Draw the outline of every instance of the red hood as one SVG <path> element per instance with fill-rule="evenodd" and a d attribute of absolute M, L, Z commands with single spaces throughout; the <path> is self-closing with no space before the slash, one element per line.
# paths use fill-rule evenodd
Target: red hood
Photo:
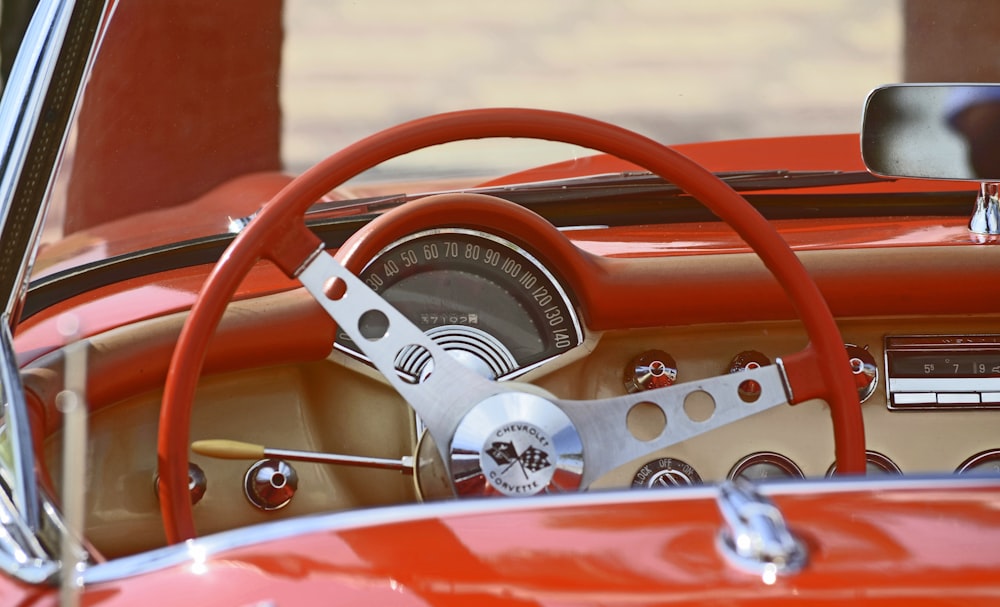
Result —
<path fill-rule="evenodd" d="M 123 582 L 96 583 L 87 590 L 108 598 L 100 604 L 139 604 L 157 596 L 170 596 L 170 602 L 203 602 L 209 596 L 214 604 L 303 604 L 548 605 L 664 604 L 675 605 L 756 605 L 795 600 L 810 604 L 913 605 L 914 599 L 947 600 L 964 605 L 995 604 L 1000 595 L 1000 580 L 994 575 L 1000 564 L 1000 524 L 996 515 L 1000 483 L 970 480 L 946 484 L 905 480 L 876 486 L 847 482 L 774 485 L 772 498 L 810 554 L 805 569 L 767 584 L 761 576 L 743 571 L 722 555 L 716 543 L 723 522 L 710 487 L 671 491 L 669 500 L 658 492 L 595 493 L 561 497 L 448 503 L 364 511 L 302 519 L 200 539 L 167 553 L 185 562 Z M 235 540 L 259 542 L 223 550 L 217 549 Z"/>

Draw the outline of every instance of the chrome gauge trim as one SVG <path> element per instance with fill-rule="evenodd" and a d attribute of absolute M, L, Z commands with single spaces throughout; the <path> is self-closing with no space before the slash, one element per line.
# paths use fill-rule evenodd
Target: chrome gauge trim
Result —
<path fill-rule="evenodd" d="M 383 248 L 369 260 L 358 275 L 364 281 L 369 270 L 389 253 L 408 243 L 425 238 L 446 235 L 455 235 L 483 240 L 507 249 L 516 257 L 525 261 L 530 267 L 527 272 L 519 274 L 520 278 L 531 272 L 536 273 L 542 277 L 542 282 L 553 287 L 555 293 L 549 293 L 554 303 L 549 309 L 557 307 L 564 311 L 567 330 L 571 343 L 565 350 L 526 365 L 503 371 L 503 366 L 493 368 L 501 373 L 490 379 L 505 380 L 513 379 L 531 371 L 579 347 L 584 341 L 584 335 L 578 312 L 566 289 L 552 271 L 528 250 L 501 236 L 480 230 L 461 228 L 435 228 L 420 231 L 395 241 Z M 370 363 L 371 361 L 360 352 L 342 343 L 340 334 L 333 347 L 338 350 L 360 360 Z M 495 337 L 487 333 L 491 341 L 496 341 Z"/>
<path fill-rule="evenodd" d="M 691 465 L 680 459 L 669 457 L 662 457 L 647 462 L 634 473 L 631 485 L 631 489 L 648 489 L 689 486 L 703 483 L 701 477 Z"/>
<path fill-rule="evenodd" d="M 727 479 L 731 481 L 741 478 L 755 482 L 769 480 L 804 479 L 805 475 L 801 469 L 793 460 L 779 453 L 764 451 L 750 454 L 740 459 L 731 469 L 727 475 Z M 744 477 L 748 470 L 759 466 L 772 466 L 778 469 L 784 476 L 770 478 Z"/>
<path fill-rule="evenodd" d="M 994 475 L 1000 472 L 1000 448 L 986 450 L 978 453 L 970 457 L 957 467 L 955 472 L 959 474 L 990 474 Z M 981 469 L 981 466 L 993 465 L 991 470 Z"/>
<path fill-rule="evenodd" d="M 872 472 L 895 475 L 902 475 L 902 471 L 895 462 L 885 455 L 876 451 L 866 450 L 866 467 L 868 472 Z M 833 476 L 836 472 L 836 461 L 828 469 L 826 475 L 828 477 Z"/>

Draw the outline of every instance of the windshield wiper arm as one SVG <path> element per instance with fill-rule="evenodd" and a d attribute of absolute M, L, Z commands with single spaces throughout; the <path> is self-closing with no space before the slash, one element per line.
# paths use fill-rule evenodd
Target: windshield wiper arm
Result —
<path fill-rule="evenodd" d="M 602 197 L 626 194 L 682 194 L 683 190 L 674 184 L 650 172 L 631 171 L 526 183 L 408 194 L 404 193 L 382 196 L 317 203 L 310 208 L 308 214 L 322 214 L 334 212 L 338 215 L 353 215 L 382 212 L 412 200 L 435 194 L 450 193 L 476 193 L 500 196 L 516 194 L 518 204 L 555 201 L 572 198 Z M 893 181 L 864 171 L 804 171 L 770 170 L 745 172 L 722 172 L 715 174 L 737 191 L 755 191 L 821 187 Z"/>

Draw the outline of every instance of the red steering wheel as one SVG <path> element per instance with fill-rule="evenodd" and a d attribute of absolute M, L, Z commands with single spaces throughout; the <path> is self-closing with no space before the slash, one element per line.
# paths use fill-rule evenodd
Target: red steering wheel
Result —
<path fill-rule="evenodd" d="M 355 175 L 402 154 L 453 141 L 493 137 L 531 138 L 568 143 L 603 152 L 643 167 L 684 189 L 726 222 L 749 244 L 787 293 L 811 338 L 807 348 L 740 377 L 763 384 L 769 405 L 823 398 L 830 404 L 838 472 L 863 473 L 865 469 L 864 429 L 858 397 L 840 333 L 820 290 L 780 235 L 745 199 L 700 165 L 655 141 L 613 125 L 566 113 L 519 109 L 485 109 L 442 114 L 402 124 L 373 135 L 323 160 L 282 189 L 236 238 L 210 274 L 184 326 L 171 361 L 163 398 L 158 439 L 160 505 L 168 542 L 174 543 L 196 536 L 188 488 L 189 436 L 192 401 L 209 341 L 235 289 L 259 259 L 269 259 L 291 277 L 297 277 L 346 332 L 356 331 L 362 314 L 382 314 L 391 328 L 385 335 L 354 337 L 366 354 L 423 419 L 448 466 L 459 495 L 493 493 L 475 458 L 459 457 L 469 442 L 482 451 L 493 418 L 519 414 L 521 410 L 543 411 L 536 417 L 510 419 L 552 438 L 552 459 L 563 463 L 547 468 L 539 482 L 558 491 L 585 488 L 599 473 L 677 440 L 736 419 L 724 411 L 697 432 L 669 429 L 657 440 L 636 441 L 623 430 L 626 411 L 640 401 L 668 409 L 684 398 L 679 386 L 601 401 L 565 401 L 521 392 L 481 378 L 463 368 L 327 254 L 321 241 L 303 224 L 303 215 L 314 202 Z M 425 384 L 409 384 L 393 372 L 393 360 L 400 347 L 424 346 L 435 359 L 435 370 Z M 699 383 L 697 390 L 735 392 L 735 384 L 721 376 Z"/>

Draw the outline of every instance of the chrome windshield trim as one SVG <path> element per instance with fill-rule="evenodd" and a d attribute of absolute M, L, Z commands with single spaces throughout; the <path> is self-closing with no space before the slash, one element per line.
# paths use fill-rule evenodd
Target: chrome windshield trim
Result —
<path fill-rule="evenodd" d="M 8 320 L 4 314 L 0 329 L 0 384 L 2 391 L 5 424 L 4 431 L 10 436 L 13 473 L 12 477 L 13 502 L 28 528 L 34 533 L 40 529 L 40 504 L 33 457 L 32 438 L 24 392 L 21 387 Z"/>
<path fill-rule="evenodd" d="M 26 583 L 33 584 L 41 584 L 50 580 L 60 571 L 58 562 L 48 558 L 35 536 L 24 524 L 6 493 L 0 490 L 0 570 Z"/>
<path fill-rule="evenodd" d="M 83 572 L 83 584 L 104 583 L 186 564 L 201 566 L 218 554 L 226 551 L 313 533 L 340 532 L 359 528 L 437 518 L 484 515 L 521 510 L 548 510 L 590 506 L 613 506 L 625 504 L 695 500 L 716 500 L 720 489 L 715 484 L 673 488 L 668 491 L 615 490 L 525 497 L 474 499 L 402 505 L 306 516 L 259 524 L 190 540 L 183 543 L 91 566 Z M 929 490 L 955 491 L 957 487 L 968 489 L 983 488 L 1000 489 L 1000 477 L 951 475 L 923 477 L 841 477 L 756 484 L 755 488 L 762 495 L 833 495 L 842 493 Z"/>
<path fill-rule="evenodd" d="M 25 34 L 0 104 L 0 141 L 2 145 L 0 184 L 0 224 L 5 235 L 12 230 L 16 232 L 30 230 L 24 250 L 5 250 L 6 263 L 20 263 L 14 281 L 9 281 L 7 270 L 0 274 L 0 289 L 6 290 L 3 312 L 6 321 L 15 323 L 26 290 L 35 248 L 44 218 L 44 202 L 33 218 L 15 207 L 15 196 L 24 171 L 32 141 L 39 126 L 43 104 L 56 71 L 56 67 L 69 26 L 75 4 L 75 0 L 41 0 Z"/>

